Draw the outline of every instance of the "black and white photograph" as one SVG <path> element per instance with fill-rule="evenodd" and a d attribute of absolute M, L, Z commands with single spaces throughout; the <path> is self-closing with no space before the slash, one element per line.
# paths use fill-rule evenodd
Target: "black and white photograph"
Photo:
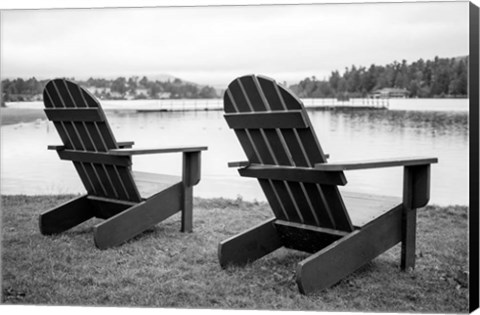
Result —
<path fill-rule="evenodd" d="M 466 1 L 408 1 L 402 2 L 240 1 L 228 2 L 157 1 L 87 6 L 44 5 L 40 3 L 0 8 L 0 73 L 1 85 L 0 132 L 1 256 L 1 309 L 6 306 L 63 306 L 197 310 L 435 313 L 468 313 L 478 307 L 478 206 L 479 4 Z"/>

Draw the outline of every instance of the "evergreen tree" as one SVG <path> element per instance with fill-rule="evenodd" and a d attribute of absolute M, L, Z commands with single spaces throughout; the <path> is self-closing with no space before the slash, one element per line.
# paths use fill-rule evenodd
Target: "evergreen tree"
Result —
<path fill-rule="evenodd" d="M 467 96 L 468 78 L 468 57 L 456 58 L 443 58 L 435 57 L 433 61 L 420 59 L 410 64 L 405 60 L 381 66 L 371 65 L 368 69 L 354 65 L 345 69 L 342 75 L 338 70 L 332 71 L 329 78 L 323 81 L 319 81 L 314 78 L 307 78 L 292 86 L 293 91 L 300 97 L 322 97 L 343 96 L 347 94 L 351 97 L 364 97 L 378 89 L 387 88 L 394 88 L 407 89 L 411 97 L 430 97 Z"/>

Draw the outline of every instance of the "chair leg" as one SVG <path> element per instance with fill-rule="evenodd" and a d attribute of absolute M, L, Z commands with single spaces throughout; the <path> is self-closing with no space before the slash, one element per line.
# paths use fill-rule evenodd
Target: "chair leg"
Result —
<path fill-rule="evenodd" d="M 416 239 L 416 209 L 409 209 L 404 211 L 402 223 L 402 234 L 401 257 L 401 269 L 403 270 L 414 269 L 415 265 Z"/>
<path fill-rule="evenodd" d="M 191 186 L 185 186 L 184 188 L 184 192 L 182 200 L 182 206 L 181 227 L 181 232 L 192 232 L 193 226 L 193 187 Z"/>
<path fill-rule="evenodd" d="M 48 235 L 60 233 L 65 231 L 95 216 L 95 212 L 94 207 L 88 199 L 86 195 L 85 195 L 69 201 L 52 209 L 43 212 L 39 217 L 39 226 L 41 234 Z"/>
<path fill-rule="evenodd" d="M 199 183 L 201 175 L 201 151 L 196 152 L 184 152 L 183 155 L 182 180 L 184 186 L 184 190 L 182 199 L 182 208 L 181 231 L 184 232 L 192 232 L 193 224 L 193 186 Z"/>
<path fill-rule="evenodd" d="M 278 235 L 274 225 L 275 217 L 248 230 L 221 242 L 218 248 L 218 256 L 221 267 L 224 268 L 230 264 L 237 265 L 243 265 L 260 258 L 281 247 L 282 243 Z"/>
<path fill-rule="evenodd" d="M 401 241 L 402 233 L 402 212 L 403 208 L 401 205 L 379 217 L 358 230 L 354 231 L 299 263 L 297 267 L 296 280 L 299 289 L 302 294 L 306 294 L 327 288 L 336 283 L 345 277 Z"/>
<path fill-rule="evenodd" d="M 164 220 L 177 212 L 181 209 L 181 202 L 183 186 L 181 182 L 161 192 L 149 199 L 134 206 L 133 206 L 95 226 L 94 231 L 94 236 L 95 244 L 99 249 L 104 249 L 118 245 L 126 241 L 143 232 L 147 229 Z"/>
<path fill-rule="evenodd" d="M 404 168 L 403 199 L 403 203 L 404 211 L 402 223 L 402 241 L 401 264 L 401 269 L 404 270 L 413 269 L 415 265 L 416 237 L 416 209 L 425 206 L 429 199 L 430 193 L 430 165 L 423 165 L 421 166 L 412 166 Z"/>

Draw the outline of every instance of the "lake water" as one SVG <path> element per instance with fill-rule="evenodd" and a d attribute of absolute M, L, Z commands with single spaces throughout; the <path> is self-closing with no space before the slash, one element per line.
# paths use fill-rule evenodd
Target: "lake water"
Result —
<path fill-rule="evenodd" d="M 308 111 L 323 150 L 330 155 L 330 161 L 367 159 L 422 155 L 438 157 L 439 163 L 432 166 L 432 180 L 431 203 L 441 205 L 459 204 L 467 205 L 469 194 L 469 161 L 468 100 L 430 100 L 390 99 L 389 110 L 360 110 Z M 161 106 L 177 106 L 182 100 L 166 105 L 151 101 L 102 101 L 117 141 L 134 140 L 136 147 L 156 147 L 182 145 L 207 145 L 210 149 L 202 154 L 202 181 L 195 188 L 195 195 L 203 197 L 221 197 L 234 198 L 241 196 L 247 200 L 266 200 L 256 180 L 240 177 L 235 169 L 227 168 L 227 162 L 245 160 L 244 154 L 233 132 L 227 128 L 222 111 L 201 111 L 137 113 L 129 110 L 134 108 L 157 109 Z M 60 140 L 53 125 L 45 120 L 1 127 L 1 194 L 39 194 L 82 193 L 84 189 L 70 162 L 59 160 L 56 152 L 46 150 L 47 144 L 61 144 Z M 346 172 L 348 184 L 340 189 L 368 193 L 401 196 L 403 171 L 401 167 Z M 134 156 L 133 161 L 134 170 L 172 174 L 181 174 L 181 153 L 156 155 Z M 41 108 L 41 103 L 6 103 L 11 108 Z M 214 100 L 207 104 L 195 99 L 195 106 L 200 107 L 218 106 L 221 102 Z M 305 100 L 307 106 L 316 101 Z M 183 101 L 191 105 L 194 101 Z"/>

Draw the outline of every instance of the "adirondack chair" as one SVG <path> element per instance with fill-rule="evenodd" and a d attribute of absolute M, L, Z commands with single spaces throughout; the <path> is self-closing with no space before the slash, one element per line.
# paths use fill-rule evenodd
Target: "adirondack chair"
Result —
<path fill-rule="evenodd" d="M 326 157 L 317 139 L 307 113 L 301 101 L 294 95 L 271 79 L 263 76 L 248 75 L 236 79 L 229 85 L 224 96 L 225 120 L 234 131 L 249 161 L 228 163 L 230 167 L 237 167 L 241 176 L 257 178 L 260 185 L 274 214 L 274 217 L 220 243 L 218 249 L 220 265 L 224 268 L 230 265 L 243 265 L 260 258 L 282 246 L 314 254 L 297 264 L 296 281 L 301 293 L 305 294 L 329 287 L 401 241 L 401 269 L 413 268 L 415 263 L 416 209 L 425 206 L 429 200 L 430 178 L 430 164 L 438 162 L 436 158 L 416 157 L 370 161 L 327 163 Z M 348 170 L 387 167 L 404 166 L 403 199 L 354 193 L 340 193 L 338 187 L 347 183 L 344 171 Z"/>
<path fill-rule="evenodd" d="M 43 93 L 46 116 L 54 125 L 64 145 L 52 145 L 47 149 L 56 150 L 61 160 L 71 160 L 87 192 L 87 193 L 41 214 L 39 219 L 40 231 L 45 235 L 61 233 L 93 217 L 106 219 L 94 227 L 94 239 L 96 247 L 103 249 L 118 245 L 137 235 L 181 210 L 181 231 L 188 232 L 192 231 L 192 200 L 193 186 L 200 181 L 201 151 L 208 149 L 202 146 L 182 147 L 171 147 L 148 149 L 132 149 L 134 142 L 117 142 L 109 126 L 108 122 L 99 102 L 87 91 L 71 81 L 60 79 L 55 79 L 47 83 Z M 131 171 L 132 155 L 162 153 L 183 152 L 183 172 L 182 177 Z"/>

